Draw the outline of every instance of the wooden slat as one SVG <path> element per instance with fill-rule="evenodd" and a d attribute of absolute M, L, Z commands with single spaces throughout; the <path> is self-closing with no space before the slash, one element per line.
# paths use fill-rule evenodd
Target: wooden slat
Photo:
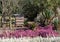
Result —
<path fill-rule="evenodd" d="M 16 17 L 16 27 L 23 27 L 24 22 L 24 18 L 22 17 Z"/>

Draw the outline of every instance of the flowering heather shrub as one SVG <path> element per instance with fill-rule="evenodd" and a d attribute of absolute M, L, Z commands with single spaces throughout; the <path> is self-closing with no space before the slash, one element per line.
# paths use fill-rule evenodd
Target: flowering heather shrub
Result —
<path fill-rule="evenodd" d="M 40 36 L 45 37 L 50 36 L 50 37 L 54 36 L 58 36 L 60 34 L 58 33 L 53 30 L 52 31 L 53 26 L 49 25 L 48 26 L 42 27 L 37 28 L 35 31 L 39 33 Z"/>
<path fill-rule="evenodd" d="M 56 32 L 53 30 L 52 31 L 52 26 L 50 25 L 44 27 L 40 27 L 35 30 L 27 30 L 23 31 L 25 30 L 21 30 L 9 31 L 2 31 L 2 33 L 0 33 L 0 37 L 2 38 L 3 37 L 7 38 L 6 37 L 12 38 L 10 37 L 17 37 L 15 38 L 24 37 L 35 37 L 40 36 L 45 37 L 49 36 L 50 37 L 55 36 L 55 37 L 60 35 L 60 34 Z"/>

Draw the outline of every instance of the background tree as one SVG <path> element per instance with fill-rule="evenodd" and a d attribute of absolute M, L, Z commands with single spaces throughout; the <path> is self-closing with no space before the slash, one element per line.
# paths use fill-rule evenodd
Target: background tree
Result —
<path fill-rule="evenodd" d="M 2 13 L 2 1 L 0 1 L 0 16 Z"/>
<path fill-rule="evenodd" d="M 28 18 L 29 21 L 33 21 L 35 17 L 36 17 L 39 12 L 39 7 L 33 4 L 32 5 L 30 1 L 29 3 L 25 4 L 27 5 L 24 5 L 23 9 L 24 11 L 23 12 L 24 16 Z"/>

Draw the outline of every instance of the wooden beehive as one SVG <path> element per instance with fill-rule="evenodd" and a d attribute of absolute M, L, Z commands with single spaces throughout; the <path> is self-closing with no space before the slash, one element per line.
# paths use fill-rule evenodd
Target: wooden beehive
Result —
<path fill-rule="evenodd" d="M 23 27 L 24 23 L 24 17 L 16 17 L 16 27 Z"/>

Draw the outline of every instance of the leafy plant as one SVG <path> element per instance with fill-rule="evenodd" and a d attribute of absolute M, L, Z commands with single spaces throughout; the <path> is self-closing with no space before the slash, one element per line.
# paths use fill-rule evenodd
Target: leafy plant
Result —
<path fill-rule="evenodd" d="M 24 26 L 28 26 L 28 21 L 26 19 L 24 22 Z"/>
<path fill-rule="evenodd" d="M 58 30 L 57 29 L 59 22 L 58 17 L 57 17 L 53 19 L 54 29 L 54 30 Z"/>
<path fill-rule="evenodd" d="M 30 24 L 30 29 L 32 29 L 32 31 L 35 27 L 36 25 L 37 24 L 34 23 Z"/>
<path fill-rule="evenodd" d="M 45 26 L 50 24 L 52 21 L 54 17 L 54 12 L 52 10 L 48 9 L 47 8 L 44 12 L 43 10 L 42 16 L 41 14 L 39 18 L 41 19 L 38 20 L 41 26 Z"/>

